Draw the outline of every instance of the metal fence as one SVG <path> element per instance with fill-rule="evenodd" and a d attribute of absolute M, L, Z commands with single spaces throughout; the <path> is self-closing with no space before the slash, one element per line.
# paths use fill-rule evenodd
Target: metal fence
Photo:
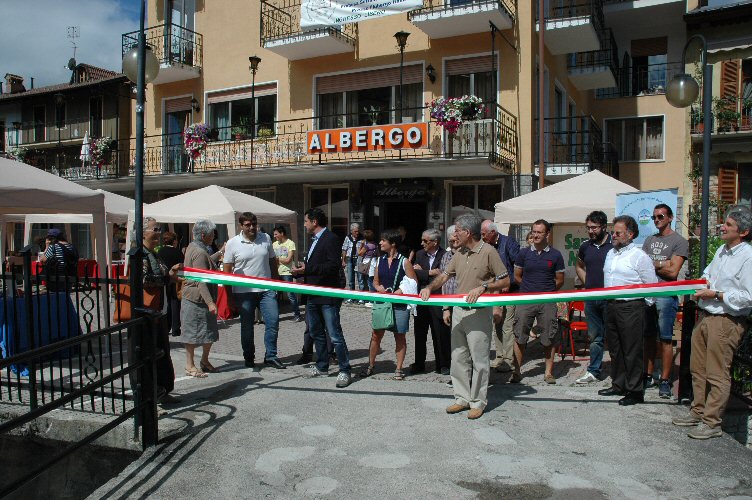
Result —
<path fill-rule="evenodd" d="M 674 76 L 685 72 L 683 65 L 679 63 L 663 63 L 647 65 L 632 65 L 619 68 L 616 74 L 617 87 L 596 89 L 596 99 L 602 99 L 634 96 L 657 95 L 665 95 L 667 84 Z"/>
<path fill-rule="evenodd" d="M 716 97 L 713 103 L 713 113 L 710 119 L 710 125 L 712 133 L 723 133 L 746 132 L 752 131 L 752 97 L 747 98 L 727 97 L 720 98 Z M 691 134 L 702 134 L 707 123 L 703 114 L 701 104 L 692 105 L 690 116 L 691 116 Z"/>
<path fill-rule="evenodd" d="M 101 277 L 94 267 L 84 268 L 78 275 L 68 275 L 65 271 L 43 270 L 32 258 L 28 247 L 19 258 L 11 259 L 0 283 L 1 356 L 0 361 L 0 407 L 4 416 L 0 424 L 0 433 L 12 432 L 55 410 L 75 412 L 86 418 L 86 414 L 105 416 L 98 428 L 79 441 L 71 443 L 57 454 L 40 462 L 38 467 L 19 478 L 5 478 L 0 484 L 0 497 L 13 492 L 59 461 L 120 425 L 132 419 L 134 424 L 134 438 L 140 437 L 144 447 L 157 444 L 155 362 L 162 352 L 157 352 L 154 331 L 159 315 L 135 311 L 133 319 L 119 323 L 111 321 L 113 305 L 109 298 L 114 290 L 127 283 L 122 277 Z M 137 347 L 128 350 L 128 342 Z"/>
<path fill-rule="evenodd" d="M 152 49 L 160 64 L 172 64 L 176 63 L 201 69 L 203 61 L 203 36 L 185 27 L 175 24 L 163 24 L 146 28 L 145 33 L 146 44 Z M 121 57 L 132 48 L 138 46 L 138 31 L 122 34 L 121 48 L 122 52 Z"/>
<path fill-rule="evenodd" d="M 261 21 L 260 39 L 262 47 L 266 42 L 304 35 L 313 35 L 326 34 L 349 42 L 353 44 L 357 41 L 357 23 L 350 23 L 335 27 L 330 27 L 307 29 L 301 28 L 301 15 L 302 9 L 301 0 L 261 0 Z"/>
<path fill-rule="evenodd" d="M 607 28 L 598 32 L 601 47 L 599 50 L 574 53 L 569 55 L 568 66 L 568 71 L 579 70 L 591 70 L 594 68 L 607 67 L 611 69 L 614 75 L 616 75 L 619 67 L 618 58 L 618 51 L 614 36 L 610 28 Z"/>
<path fill-rule="evenodd" d="M 599 32 L 605 28 L 602 0 L 558 0 L 545 2 L 544 11 L 544 16 L 547 21 L 553 21 L 566 19 L 587 17 L 591 19 L 594 27 Z M 535 1 L 533 9 L 534 9 L 537 22 L 540 17 L 540 12 Z"/>
<path fill-rule="evenodd" d="M 408 13 L 408 18 L 412 19 L 414 16 L 452 10 L 458 8 L 484 6 L 489 5 L 505 11 L 513 21 L 516 19 L 517 7 L 515 0 L 423 0 L 423 6 Z"/>

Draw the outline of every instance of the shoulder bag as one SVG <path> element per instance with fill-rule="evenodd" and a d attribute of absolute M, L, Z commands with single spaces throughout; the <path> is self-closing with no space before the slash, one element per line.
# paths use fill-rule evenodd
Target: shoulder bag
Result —
<path fill-rule="evenodd" d="M 393 308 L 393 304 L 390 302 L 374 302 L 372 309 L 372 326 L 374 330 L 388 330 L 395 327 L 395 321 Z M 398 265 L 392 289 L 393 290 L 397 288 L 397 279 L 400 273 L 400 266 L 402 266 L 404 257 L 400 256 Z"/>

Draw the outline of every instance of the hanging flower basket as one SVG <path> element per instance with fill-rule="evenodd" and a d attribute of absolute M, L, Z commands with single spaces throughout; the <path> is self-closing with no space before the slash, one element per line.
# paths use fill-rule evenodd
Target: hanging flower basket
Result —
<path fill-rule="evenodd" d="M 92 140 L 90 145 L 89 154 L 89 158 L 93 166 L 94 165 L 100 169 L 111 161 L 112 153 L 111 147 L 113 140 L 109 137 L 103 137 L 101 138 Z"/>
<path fill-rule="evenodd" d="M 22 147 L 17 147 L 15 148 L 11 148 L 7 153 L 7 157 L 12 160 L 24 163 L 27 153 L 27 149 Z"/>
<path fill-rule="evenodd" d="M 198 123 L 187 126 L 183 133 L 184 139 L 184 146 L 186 151 L 193 160 L 199 157 L 201 153 L 206 147 L 209 136 L 209 129 L 204 123 Z"/>
<path fill-rule="evenodd" d="M 463 122 L 472 121 L 483 118 L 486 108 L 482 101 L 479 97 L 472 95 L 466 95 L 458 98 L 449 98 L 439 97 L 435 99 L 429 104 L 430 116 L 451 135 L 455 134 Z"/>

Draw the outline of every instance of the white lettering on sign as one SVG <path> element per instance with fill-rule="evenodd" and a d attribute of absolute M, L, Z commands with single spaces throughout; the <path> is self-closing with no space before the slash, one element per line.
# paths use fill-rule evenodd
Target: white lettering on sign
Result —
<path fill-rule="evenodd" d="M 331 134 L 327 133 L 326 135 L 325 133 L 325 146 L 323 146 L 327 149 L 335 149 L 336 147 L 336 145 L 331 143 Z"/>
<path fill-rule="evenodd" d="M 352 136 L 351 132 L 345 131 L 340 133 L 340 147 L 344 148 L 348 148 L 351 146 L 352 142 Z"/>
<path fill-rule="evenodd" d="M 407 139 L 408 143 L 413 144 L 417 144 L 422 140 L 420 128 L 416 127 L 411 127 L 407 132 Z"/>
<path fill-rule="evenodd" d="M 319 136 L 315 134 L 313 134 L 312 136 L 311 134 L 311 139 L 309 145 L 309 150 L 313 151 L 315 150 L 319 150 L 321 149 L 321 145 Z"/>
<path fill-rule="evenodd" d="M 384 130 L 382 129 L 375 129 L 372 131 L 371 138 L 371 145 L 374 146 L 384 146 Z"/>
<path fill-rule="evenodd" d="M 357 130 L 356 133 L 356 146 L 359 147 L 366 147 L 367 145 L 367 131 L 365 130 Z"/>
<path fill-rule="evenodd" d="M 400 144 L 401 143 L 403 138 L 402 134 L 402 130 L 397 128 L 394 128 L 389 131 L 389 142 L 392 146 L 396 146 Z"/>

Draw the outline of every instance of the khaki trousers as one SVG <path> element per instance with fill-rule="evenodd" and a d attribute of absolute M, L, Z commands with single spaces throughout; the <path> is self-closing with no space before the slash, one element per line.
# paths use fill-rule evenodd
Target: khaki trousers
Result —
<path fill-rule="evenodd" d="M 719 426 L 730 394 L 731 383 L 730 370 L 733 356 L 746 329 L 746 319 L 719 315 L 712 315 L 700 310 L 699 321 L 692 333 L 690 369 L 692 377 L 694 397 L 690 413 L 702 420 L 708 427 L 715 428 Z"/>
<path fill-rule="evenodd" d="M 510 305 L 502 307 L 503 313 L 503 320 L 498 324 L 494 325 L 495 329 L 495 333 L 494 337 L 496 354 L 496 361 L 500 363 L 505 361 L 511 368 L 513 364 L 514 327 L 515 305 Z"/>
<path fill-rule="evenodd" d="M 490 355 L 491 333 L 493 327 L 492 308 L 488 307 L 469 309 L 454 306 L 452 314 L 451 347 L 451 375 L 455 398 L 455 403 L 474 408 L 484 409 L 487 404 L 487 395 L 490 367 Z"/>

